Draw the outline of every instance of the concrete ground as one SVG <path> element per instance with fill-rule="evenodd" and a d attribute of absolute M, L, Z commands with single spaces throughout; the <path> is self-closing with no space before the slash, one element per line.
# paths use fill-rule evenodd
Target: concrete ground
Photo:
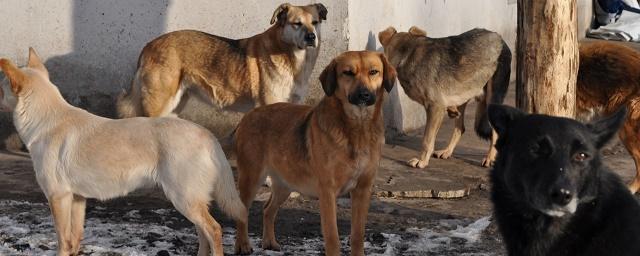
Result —
<path fill-rule="evenodd" d="M 504 255 L 501 239 L 492 220 L 483 217 L 491 216 L 491 204 L 488 198 L 490 185 L 488 177 L 489 169 L 479 167 L 488 147 L 488 142 L 478 138 L 472 130 L 475 104 L 470 104 L 465 121 L 467 130 L 450 160 L 432 159 L 426 169 L 416 169 L 406 166 L 405 161 L 419 154 L 422 132 L 418 131 L 388 139 L 384 148 L 367 225 L 367 254 L 391 255 Z M 13 221 L 18 225 L 24 225 L 28 232 L 12 232 L 13 228 L 0 226 L 0 254 L 13 255 L 50 254 L 55 246 L 55 239 L 46 205 L 40 204 L 46 201 L 35 181 L 30 160 L 25 153 L 1 152 L 0 157 L 0 218 Z M 142 229 L 159 226 L 172 230 L 187 229 L 187 233 L 194 233 L 189 223 L 175 211 L 166 210 L 166 216 L 155 216 L 159 209 L 173 209 L 157 188 L 139 191 L 128 197 L 102 202 L 90 201 L 88 205 L 88 220 L 122 224 L 124 228 L 142 224 Z M 293 196 L 279 212 L 276 233 L 285 253 L 276 255 L 312 255 L 322 251 L 317 200 L 301 196 Z M 148 232 L 139 235 L 145 237 L 146 245 L 132 244 L 130 239 L 110 240 L 108 245 L 92 238 L 85 238 L 83 250 L 84 255 L 165 255 L 195 254 L 195 237 L 167 238 L 159 231 Z M 634 163 L 621 145 L 614 145 L 605 158 L 608 165 L 627 182 L 633 177 Z M 268 188 L 264 187 L 260 192 L 251 210 L 250 229 L 255 248 L 259 248 L 261 229 L 262 204 L 268 197 Z M 339 225 L 344 253 L 348 251 L 347 239 L 350 215 L 349 200 L 342 198 L 339 202 Z M 453 128 L 453 120 L 446 120 L 437 139 L 436 149 L 445 147 Z M 213 206 L 213 214 L 224 227 L 233 227 L 233 223 Z M 225 252 L 232 253 L 233 231 L 225 232 Z M 460 232 L 472 233 L 476 225 L 482 226 L 479 235 L 460 236 Z M 505 104 L 514 105 L 513 83 Z M 37 231 L 44 241 L 22 237 Z M 42 231 L 39 220 L 30 225 L 32 219 L 49 218 Z M 271 253 L 257 250 L 255 255 L 275 255 Z M 97 227 L 87 226 L 87 230 L 97 230 Z M 490 221 L 488 227 L 480 224 Z M 109 237 L 109 232 L 99 234 Z M 132 251 L 122 251 L 128 246 Z"/>

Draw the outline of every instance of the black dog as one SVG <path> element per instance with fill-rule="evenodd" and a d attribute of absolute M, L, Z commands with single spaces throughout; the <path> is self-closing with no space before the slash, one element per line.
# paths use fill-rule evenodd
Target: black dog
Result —
<path fill-rule="evenodd" d="M 601 149 L 616 133 L 626 115 L 626 110 L 622 109 L 610 117 L 587 125 L 571 119 L 539 115 L 529 115 L 512 107 L 491 105 L 489 109 L 489 119 L 499 136 L 497 144 L 498 157 L 491 174 L 494 214 L 506 245 L 509 255 L 582 255 L 640 255 L 640 206 L 618 177 L 607 169 L 601 161 Z"/>

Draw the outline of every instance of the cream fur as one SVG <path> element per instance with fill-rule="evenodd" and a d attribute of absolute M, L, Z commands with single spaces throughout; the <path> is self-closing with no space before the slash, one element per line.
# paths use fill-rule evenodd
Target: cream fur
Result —
<path fill-rule="evenodd" d="M 193 123 L 175 118 L 137 118 L 113 120 L 97 116 L 68 104 L 55 86 L 49 80 L 43 65 L 40 69 L 31 67 L 31 59 L 37 57 L 33 51 L 30 56 L 30 65 L 15 72 L 19 76 L 27 77 L 23 83 L 11 83 L 11 87 L 21 88 L 17 96 L 12 94 L 7 81 L 3 85 L 5 94 L 3 104 L 14 108 L 14 123 L 20 136 L 30 151 L 38 183 L 51 204 L 59 240 L 58 255 L 76 254 L 79 246 L 72 241 L 68 246 L 70 225 L 74 224 L 74 217 L 69 221 L 67 214 L 73 204 L 68 198 L 96 198 L 102 200 L 122 196 L 140 187 L 158 184 L 177 209 L 197 226 L 198 230 L 203 232 L 205 244 L 200 244 L 199 255 L 207 255 L 210 248 L 212 255 L 222 255 L 222 246 L 217 235 L 221 235 L 220 227 L 208 213 L 208 204 L 213 196 L 227 214 L 237 219 L 246 218 L 246 209 L 239 199 L 230 167 L 218 142 L 209 131 Z M 16 66 L 2 65 L 3 71 L 9 76 L 10 70 Z"/>

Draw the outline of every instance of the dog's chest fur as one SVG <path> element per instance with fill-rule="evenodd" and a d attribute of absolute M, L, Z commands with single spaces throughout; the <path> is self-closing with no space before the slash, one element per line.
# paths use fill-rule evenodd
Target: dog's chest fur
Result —
<path fill-rule="evenodd" d="M 290 56 L 274 63 L 280 62 L 282 64 L 275 65 L 276 71 L 272 73 L 268 70 L 263 71 L 261 76 L 265 78 L 264 81 L 267 95 L 264 95 L 264 104 L 270 104 L 280 102 L 288 102 L 299 103 L 303 101 L 308 91 L 308 81 L 316 61 L 318 53 L 318 48 L 312 49 L 294 50 Z M 279 76 L 273 76 L 274 73 L 279 74 Z"/>

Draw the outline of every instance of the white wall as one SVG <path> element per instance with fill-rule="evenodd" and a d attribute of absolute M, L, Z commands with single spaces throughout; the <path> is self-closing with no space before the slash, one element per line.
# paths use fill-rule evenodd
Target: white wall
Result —
<path fill-rule="evenodd" d="M 240 0 L 236 1 L 216 0 L 90 0 L 0 0 L 0 33 L 3 39 L 0 43 L 0 57 L 8 57 L 20 64 L 26 63 L 28 45 L 35 47 L 46 62 L 53 80 L 72 103 L 103 115 L 113 115 L 114 96 L 129 86 L 139 53 L 147 41 L 167 32 L 182 29 L 195 29 L 231 38 L 243 38 L 262 32 L 270 26 L 269 22 L 274 9 L 285 0 Z M 312 88 L 307 103 L 314 104 L 323 94 L 317 78 L 320 72 L 333 57 L 346 50 L 381 49 L 376 38 L 378 32 L 393 24 L 399 31 L 405 31 L 414 24 L 426 30 L 430 37 L 442 37 L 458 34 L 476 27 L 482 27 L 500 33 L 513 50 L 516 36 L 516 0 L 292 0 L 293 4 L 307 4 L 321 2 L 328 8 L 328 19 L 322 26 L 322 49 L 310 82 Z M 425 115 L 422 107 L 408 99 L 399 86 L 392 92 L 385 110 L 389 131 L 406 131 L 425 125 Z M 226 112 L 221 113 L 192 99 L 181 116 L 193 120 L 211 129 L 218 135 L 222 135 L 234 127 L 240 115 Z M 578 0 L 581 30 L 589 20 L 582 16 L 590 14 L 590 0 Z"/>

